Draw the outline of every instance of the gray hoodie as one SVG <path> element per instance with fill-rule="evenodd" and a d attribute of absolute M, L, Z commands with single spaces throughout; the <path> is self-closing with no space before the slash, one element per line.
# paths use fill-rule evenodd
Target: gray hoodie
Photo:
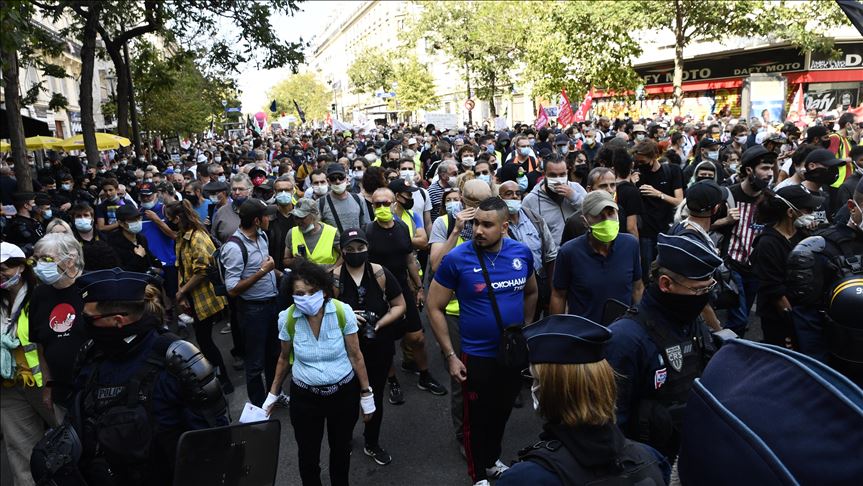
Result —
<path fill-rule="evenodd" d="M 579 210 L 586 191 L 581 185 L 575 182 L 568 182 L 574 191 L 572 198 L 562 198 L 559 203 L 547 194 L 545 180 L 535 185 L 531 192 L 523 198 L 523 206 L 531 210 L 546 222 L 553 237 L 558 244 L 561 240 L 564 226 L 567 219 Z"/>

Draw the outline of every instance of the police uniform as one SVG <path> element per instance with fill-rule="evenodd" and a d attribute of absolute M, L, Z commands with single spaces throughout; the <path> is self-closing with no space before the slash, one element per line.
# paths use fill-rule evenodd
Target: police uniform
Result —
<path fill-rule="evenodd" d="M 857 227 L 853 220 L 844 224 L 840 224 L 818 231 L 812 236 L 801 241 L 792 251 L 788 258 L 788 277 L 787 286 L 789 299 L 793 305 L 794 324 L 801 352 L 832 365 L 836 365 L 837 346 L 846 349 L 838 353 L 850 357 L 849 351 L 856 357 L 850 360 L 863 363 L 863 346 L 859 346 L 859 339 L 848 339 L 854 337 L 843 332 L 844 339 L 836 335 L 836 330 L 826 311 L 842 289 L 840 284 L 849 279 L 863 279 L 863 228 Z M 863 180 L 855 188 L 855 193 L 863 193 Z M 853 321 L 859 323 L 859 308 Z M 856 351 L 852 345 L 855 341 L 858 345 Z"/>
<path fill-rule="evenodd" d="M 679 434 L 686 402 L 693 382 L 701 373 L 709 358 L 715 350 L 709 330 L 698 317 L 710 296 L 686 296 L 662 292 L 655 282 L 648 286 L 640 303 L 611 325 L 613 336 L 606 349 L 606 357 L 617 373 L 624 377 L 619 384 L 617 406 L 617 422 L 628 438 L 644 442 L 656 448 L 672 461 L 679 446 Z M 658 265 L 690 280 L 707 280 L 722 262 L 715 252 L 693 237 L 684 235 L 672 236 L 660 234 L 658 238 Z"/>
<path fill-rule="evenodd" d="M 81 442 L 81 458 L 76 466 L 89 485 L 171 485 L 178 440 L 183 432 L 228 424 L 226 402 L 213 368 L 193 345 L 158 329 L 160 323 L 155 316 L 144 314 L 140 320 L 119 328 L 97 328 L 88 321 L 88 330 L 94 338 L 82 350 L 79 363 L 82 367 L 76 379 L 76 395 L 70 415 L 71 423 Z M 150 279 L 147 275 L 115 269 L 88 273 L 77 280 L 84 302 L 141 301 Z M 105 340 L 106 330 L 115 339 Z"/>
<path fill-rule="evenodd" d="M 40 222 L 32 218 L 17 214 L 9 220 L 5 230 L 4 240 L 20 247 L 25 254 L 29 256 L 33 254 L 33 247 L 38 240 L 44 235 L 44 228 Z M 34 200 L 36 195 L 31 192 L 20 192 L 13 195 L 13 200 L 17 203 Z"/>
<path fill-rule="evenodd" d="M 613 421 L 603 425 L 569 425 L 549 422 L 545 424 L 539 441 L 519 451 L 519 461 L 501 475 L 496 486 L 533 485 L 554 485 L 579 486 L 596 483 L 615 484 L 664 485 L 667 481 L 669 466 L 661 455 L 651 447 L 626 439 Z M 552 315 L 524 328 L 530 363 L 573 364 L 595 363 L 603 360 L 604 348 L 613 335 L 609 329 L 580 316 L 568 315 Z"/>

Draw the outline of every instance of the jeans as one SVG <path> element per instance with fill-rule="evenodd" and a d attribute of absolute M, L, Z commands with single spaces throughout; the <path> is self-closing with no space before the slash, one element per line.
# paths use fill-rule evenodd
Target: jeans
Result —
<path fill-rule="evenodd" d="M 274 298 L 266 301 L 246 301 L 240 298 L 238 311 L 245 340 L 245 374 L 248 396 L 252 404 L 261 407 L 274 380 L 276 365 L 280 351 L 277 322 L 278 314 L 278 308 Z M 266 382 L 262 376 L 264 372 Z"/>
<path fill-rule="evenodd" d="M 511 413 L 514 401 L 521 388 L 521 377 L 519 371 L 506 369 L 499 366 L 496 358 L 479 357 L 461 354 L 467 370 L 467 380 L 463 383 L 464 419 L 464 441 L 468 466 L 468 471 L 474 482 L 487 479 L 486 468 L 491 467 L 501 455 L 501 445 L 507 421 Z"/>
<path fill-rule="evenodd" d="M 290 418 L 298 448 L 298 463 L 303 486 L 321 486 L 320 452 L 325 423 L 327 431 L 330 451 L 329 459 L 330 481 L 333 486 L 345 486 L 349 484 L 349 474 L 352 432 L 359 416 L 360 391 L 358 379 L 355 377 L 333 394 L 325 397 L 316 395 L 292 383 L 290 393 Z"/>
<path fill-rule="evenodd" d="M 646 287 L 650 282 L 650 271 L 651 265 L 657 256 L 657 237 L 650 237 L 640 236 L 639 240 L 642 274 L 642 279 Z"/>
<path fill-rule="evenodd" d="M 748 317 L 752 306 L 755 301 L 759 285 L 759 281 L 755 275 L 751 273 L 741 273 L 734 270 L 730 269 L 732 279 L 737 287 L 739 292 L 740 301 L 739 306 L 728 310 L 727 321 L 724 327 L 730 329 L 736 333 L 741 337 L 743 337 L 748 324 Z"/>
<path fill-rule="evenodd" d="M 359 343 L 366 367 L 369 383 L 373 390 L 376 410 L 369 421 L 365 424 L 364 435 L 366 446 L 379 446 L 379 440 L 383 414 L 383 398 L 386 393 L 385 385 L 387 380 L 388 373 L 393 361 L 394 351 L 394 341 L 381 337 L 371 340 L 360 338 Z"/>

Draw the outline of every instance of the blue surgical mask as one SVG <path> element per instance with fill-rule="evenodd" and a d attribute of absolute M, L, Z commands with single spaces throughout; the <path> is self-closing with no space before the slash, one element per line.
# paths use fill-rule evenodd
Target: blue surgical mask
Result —
<path fill-rule="evenodd" d="M 481 174 L 477 176 L 478 181 L 479 180 L 485 182 L 489 184 L 491 183 L 491 176 L 487 174 Z"/>
<path fill-rule="evenodd" d="M 0 283 L 0 288 L 7 289 L 16 285 L 20 280 L 22 271 L 21 273 L 20 269 L 15 275 L 1 282 Z"/>
<path fill-rule="evenodd" d="M 324 293 L 320 290 L 311 295 L 293 295 L 294 305 L 305 315 L 309 316 L 316 315 L 320 310 L 324 302 Z"/>
<path fill-rule="evenodd" d="M 491 144 L 487 145 L 486 149 L 488 153 L 493 154 L 495 151 L 495 146 L 494 144 Z"/>
<path fill-rule="evenodd" d="M 286 191 L 282 191 L 277 193 L 275 197 L 276 203 L 280 205 L 288 205 L 292 203 L 292 196 L 290 192 Z"/>
<path fill-rule="evenodd" d="M 156 201 L 154 200 L 155 201 L 145 202 L 141 202 L 141 204 L 140 204 L 143 209 L 151 209 L 156 206 Z"/>
<path fill-rule="evenodd" d="M 131 233 L 136 234 L 141 232 L 143 227 L 143 222 L 141 221 L 133 221 L 128 223 L 128 229 Z"/>
<path fill-rule="evenodd" d="M 526 175 L 522 175 L 516 179 L 519 188 L 522 192 L 526 191 L 529 183 L 528 179 Z"/>
<path fill-rule="evenodd" d="M 518 213 L 521 208 L 522 204 L 522 201 L 518 200 L 504 200 L 507 206 L 509 213 L 512 214 Z"/>
<path fill-rule="evenodd" d="M 49 220 L 52 218 L 53 214 L 52 210 L 50 209 L 48 209 L 43 211 L 43 217 L 45 220 Z"/>
<path fill-rule="evenodd" d="M 530 147 L 521 147 L 517 150 L 519 150 L 520 155 L 525 156 L 529 156 L 530 154 Z"/>
<path fill-rule="evenodd" d="M 450 201 L 445 204 L 447 213 L 454 217 L 462 210 L 462 205 L 460 201 Z"/>
<path fill-rule="evenodd" d="M 86 233 L 91 231 L 93 227 L 93 220 L 89 218 L 75 218 L 74 224 L 76 229 L 80 232 Z"/>
<path fill-rule="evenodd" d="M 62 276 L 58 269 L 58 265 L 57 262 L 48 262 L 38 261 L 34 269 L 36 276 L 44 283 L 48 285 L 52 285 L 58 281 Z"/>

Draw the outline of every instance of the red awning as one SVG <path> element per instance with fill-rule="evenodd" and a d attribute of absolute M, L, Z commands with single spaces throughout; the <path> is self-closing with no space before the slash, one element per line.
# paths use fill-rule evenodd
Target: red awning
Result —
<path fill-rule="evenodd" d="M 863 82 L 863 69 L 851 69 L 849 70 L 834 70 L 816 71 L 798 72 L 785 74 L 791 84 L 805 83 L 849 82 Z"/>
<path fill-rule="evenodd" d="M 712 80 L 683 82 L 682 87 L 685 92 L 720 89 L 739 88 L 742 84 L 744 77 L 728 78 L 716 80 Z M 664 84 L 646 87 L 646 92 L 651 95 L 656 94 L 660 94 L 673 93 L 673 84 Z"/>

